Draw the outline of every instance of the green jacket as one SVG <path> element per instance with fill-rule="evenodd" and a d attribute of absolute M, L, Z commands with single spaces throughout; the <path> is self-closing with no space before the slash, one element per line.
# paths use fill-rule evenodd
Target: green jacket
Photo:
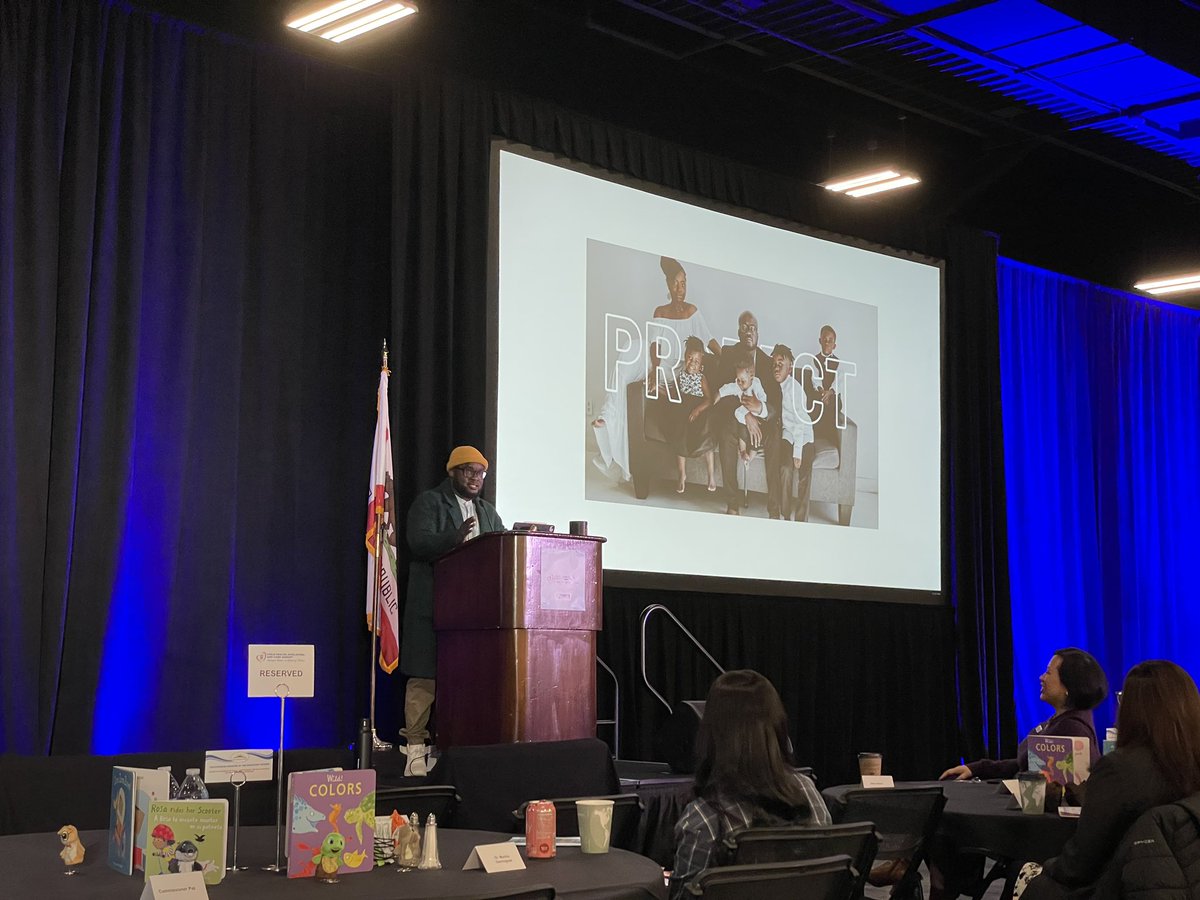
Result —
<path fill-rule="evenodd" d="M 449 477 L 437 487 L 423 492 L 416 497 L 408 512 L 406 538 L 411 554 L 401 639 L 400 668 L 405 675 L 426 678 L 436 678 L 436 640 L 433 628 L 433 561 L 457 545 L 457 530 L 462 526 L 463 517 Z M 478 496 L 474 501 L 481 534 L 503 530 L 504 526 L 493 504 Z"/>

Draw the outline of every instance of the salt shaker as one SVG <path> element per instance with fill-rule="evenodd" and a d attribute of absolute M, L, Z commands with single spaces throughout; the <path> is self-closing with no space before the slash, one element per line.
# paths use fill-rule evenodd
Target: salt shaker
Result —
<path fill-rule="evenodd" d="M 437 824 L 435 815 L 430 813 L 427 818 L 421 858 L 418 869 L 438 869 L 442 868 L 439 857 L 437 835 Z"/>

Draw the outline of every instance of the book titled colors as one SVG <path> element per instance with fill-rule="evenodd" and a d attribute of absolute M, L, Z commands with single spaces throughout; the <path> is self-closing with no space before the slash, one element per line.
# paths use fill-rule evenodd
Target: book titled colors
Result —
<path fill-rule="evenodd" d="M 288 878 L 311 877 L 329 879 L 373 870 L 373 858 L 376 774 L 373 769 L 293 773 L 290 782 L 288 806 L 290 813 L 288 839 Z"/>
<path fill-rule="evenodd" d="M 1038 735 L 1027 738 L 1028 770 L 1044 773 L 1047 780 L 1065 785 L 1080 784 L 1087 780 L 1090 770 L 1090 752 L 1088 739 L 1083 737 Z"/>

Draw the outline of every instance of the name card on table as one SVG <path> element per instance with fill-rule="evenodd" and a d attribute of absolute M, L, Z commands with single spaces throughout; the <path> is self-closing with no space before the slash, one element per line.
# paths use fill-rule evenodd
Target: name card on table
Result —
<path fill-rule="evenodd" d="M 202 872 L 194 872 L 154 875 L 147 878 L 140 900 L 207 900 L 208 895 Z"/>
<path fill-rule="evenodd" d="M 864 775 L 862 778 L 862 788 L 894 788 L 894 783 L 893 776 L 887 775 L 882 775 L 874 776 Z"/>
<path fill-rule="evenodd" d="M 473 850 L 463 866 L 463 870 L 482 868 L 489 874 L 502 871 L 524 870 L 526 866 L 516 846 L 508 841 L 494 844 L 477 845 Z"/>
<path fill-rule="evenodd" d="M 310 644 L 304 645 L 279 645 L 249 644 L 248 697 L 267 697 L 310 698 L 314 696 L 315 669 L 315 646 Z"/>
<path fill-rule="evenodd" d="M 210 750 L 206 752 L 203 780 L 207 783 L 269 781 L 273 776 L 273 761 L 274 751 L 267 749 L 246 749 L 242 750 Z"/>

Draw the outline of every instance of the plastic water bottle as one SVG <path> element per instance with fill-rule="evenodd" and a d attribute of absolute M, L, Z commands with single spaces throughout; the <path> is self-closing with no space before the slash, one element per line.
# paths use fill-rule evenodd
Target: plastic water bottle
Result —
<path fill-rule="evenodd" d="M 200 768 L 187 768 L 185 778 L 180 786 L 177 799 L 184 800 L 205 800 L 209 799 L 208 789 L 200 777 Z"/>
<path fill-rule="evenodd" d="M 169 799 L 175 800 L 179 798 L 180 785 L 174 776 L 170 766 L 160 766 L 157 770 L 166 772 L 169 777 Z"/>

